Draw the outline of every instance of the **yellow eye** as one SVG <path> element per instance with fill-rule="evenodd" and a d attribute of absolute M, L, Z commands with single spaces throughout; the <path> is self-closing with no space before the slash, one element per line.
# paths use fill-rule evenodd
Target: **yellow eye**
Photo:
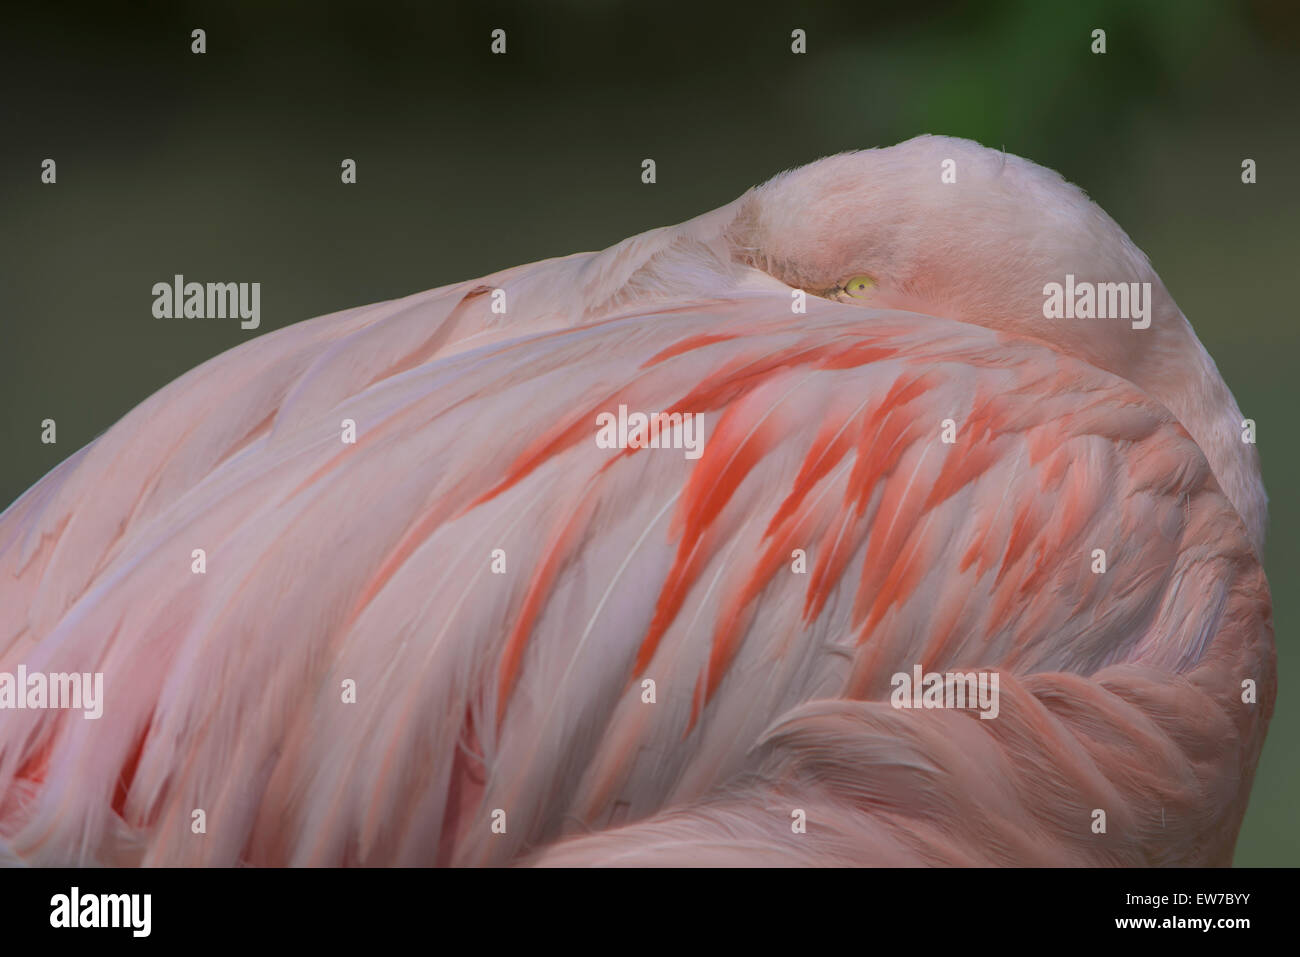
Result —
<path fill-rule="evenodd" d="M 858 275 L 848 280 L 844 285 L 845 292 L 850 296 L 855 297 L 864 297 L 875 287 L 876 283 L 870 276 L 864 275 Z"/>

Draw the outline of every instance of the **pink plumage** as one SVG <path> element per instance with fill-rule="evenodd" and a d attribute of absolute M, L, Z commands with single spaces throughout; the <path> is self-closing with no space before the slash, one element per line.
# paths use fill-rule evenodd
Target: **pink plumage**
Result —
<path fill-rule="evenodd" d="M 0 671 L 104 672 L 104 717 L 57 710 L 6 711 L 0 724 L 0 858 L 43 864 L 1228 864 L 1276 692 L 1270 601 L 1261 561 L 1266 504 L 1253 447 L 1239 440 L 1240 411 L 1196 337 L 1141 253 L 1103 212 L 1052 172 L 964 141 L 926 136 L 890 149 L 836 156 L 783 175 L 704 217 L 612 246 L 301 323 L 222 354 L 163 389 L 43 479 L 0 517 Z M 1087 281 L 1152 283 L 1152 323 L 1043 318 L 1043 285 L 1068 274 Z M 894 707 L 890 680 L 914 669 L 999 674 L 999 713 Z M 700 457 L 669 448 L 601 448 L 596 420 L 621 408 L 703 416 Z M 945 158 L 956 158 L 957 183 L 940 181 Z"/>

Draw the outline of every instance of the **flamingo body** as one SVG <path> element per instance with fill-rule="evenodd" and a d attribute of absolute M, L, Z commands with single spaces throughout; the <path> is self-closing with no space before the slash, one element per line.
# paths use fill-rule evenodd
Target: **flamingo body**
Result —
<path fill-rule="evenodd" d="M 916 282 L 864 305 L 813 295 L 793 313 L 791 277 L 734 240 L 761 220 L 744 198 L 681 227 L 645 234 L 603 252 L 544 262 L 295 325 L 220 355 L 167 386 L 47 476 L 0 517 L 0 671 L 104 672 L 104 718 L 57 710 L 0 712 L 0 855 L 17 862 L 179 865 L 491 864 L 1229 864 L 1276 690 L 1270 606 L 1249 469 L 1203 438 L 1205 423 L 1101 356 L 1000 321 L 977 322 Z M 998 715 L 891 707 L 891 677 L 920 665 L 925 671 L 994 671 L 1001 677 Z M 697 460 L 674 448 L 600 448 L 596 418 L 619 407 L 703 415 L 705 442 Z M 356 444 L 339 441 L 343 419 L 355 422 Z M 503 317 L 490 309 L 497 288 L 511 305 Z M 193 549 L 205 550 L 206 573 L 193 573 Z M 204 810 L 207 833 L 192 832 L 193 810 Z"/>

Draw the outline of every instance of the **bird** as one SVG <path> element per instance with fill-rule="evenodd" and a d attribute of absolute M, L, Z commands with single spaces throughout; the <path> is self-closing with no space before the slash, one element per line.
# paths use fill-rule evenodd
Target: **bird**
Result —
<path fill-rule="evenodd" d="M 779 174 L 714 211 L 589 252 L 534 263 L 261 333 L 169 383 L 36 483 L 0 516 L 0 674 L 102 674 L 101 716 L 56 707 L 0 709 L 0 861 L 11 865 L 204 866 L 1228 866 L 1276 696 L 1276 662 L 1264 552 L 1268 508 L 1255 445 L 1242 440 L 1243 412 L 1145 254 L 1084 191 L 1036 163 L 956 137 L 921 136 L 890 147 L 843 152 Z M 1149 321 L 1049 313 L 1047 289 L 1067 282 L 1146 290 Z M 919 695 L 956 675 L 997 701 Z"/>

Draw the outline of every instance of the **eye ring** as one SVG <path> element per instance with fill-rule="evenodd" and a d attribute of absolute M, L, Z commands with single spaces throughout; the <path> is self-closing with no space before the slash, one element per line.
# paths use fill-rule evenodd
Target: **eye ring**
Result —
<path fill-rule="evenodd" d="M 876 282 L 871 276 L 864 274 L 852 276 L 841 286 L 847 295 L 854 298 L 862 298 L 868 295 L 876 286 Z"/>

